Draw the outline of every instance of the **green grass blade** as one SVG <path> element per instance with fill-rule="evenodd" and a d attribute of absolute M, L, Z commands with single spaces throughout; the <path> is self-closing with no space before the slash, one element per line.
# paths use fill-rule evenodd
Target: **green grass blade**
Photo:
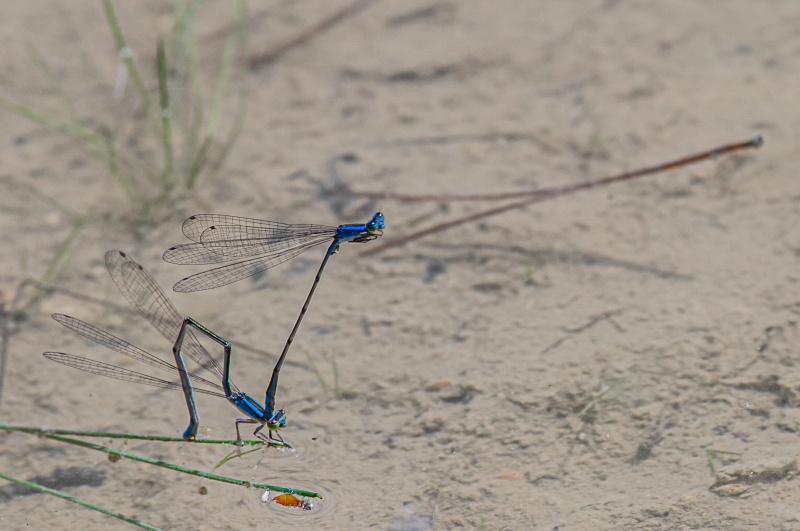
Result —
<path fill-rule="evenodd" d="M 73 101 L 67 92 L 61 79 L 50 66 L 42 55 L 34 45 L 28 42 L 26 46 L 34 64 L 42 70 L 47 77 L 52 88 L 58 94 L 59 98 L 69 114 L 70 119 L 74 122 L 79 122 L 79 115 Z"/>
<path fill-rule="evenodd" d="M 109 170 L 117 179 L 123 191 L 134 203 L 138 204 L 142 203 L 142 195 L 141 188 L 124 167 L 128 166 L 138 168 L 140 174 L 147 175 L 152 172 L 147 167 L 146 162 L 125 153 L 119 153 L 110 134 L 100 134 L 85 126 L 78 120 L 64 120 L 46 112 L 40 111 L 28 106 L 0 97 L 0 108 L 45 127 L 68 136 L 81 143 L 88 154 L 107 166 Z"/>
<path fill-rule="evenodd" d="M 131 453 L 117 450 L 112 448 L 62 436 L 44 434 L 45 438 L 106 453 L 111 455 L 136 461 L 199 477 L 210 480 L 236 485 L 289 493 L 309 497 L 321 498 L 320 494 L 310 491 L 268 484 L 253 483 L 249 481 L 205 472 Z"/>
<path fill-rule="evenodd" d="M 317 379 L 319 384 L 323 391 L 326 396 L 330 396 L 330 388 L 324 378 L 322 374 L 317 367 L 310 353 L 306 352 L 306 356 L 308 364 Z"/>
<path fill-rule="evenodd" d="M 46 284 L 54 284 L 56 280 L 63 274 L 64 267 L 67 262 L 75 241 L 88 222 L 94 215 L 96 209 L 93 205 L 86 214 L 81 215 L 76 218 L 70 231 L 66 238 L 59 244 L 53 257 L 50 261 L 44 275 L 40 281 Z M 46 293 L 44 290 L 38 289 L 32 303 L 38 302 Z"/>
<path fill-rule="evenodd" d="M 170 192 L 174 186 L 174 155 L 172 139 L 172 112 L 170 108 L 166 52 L 163 38 L 159 38 L 157 44 L 157 55 L 159 95 L 161 122 L 161 141 L 164 160 L 163 175 L 163 184 L 165 192 Z"/>
<path fill-rule="evenodd" d="M 184 166 L 189 167 L 199 151 L 205 114 L 205 84 L 198 51 L 191 29 L 197 9 L 198 2 L 189 2 L 179 13 L 173 33 L 173 39 L 178 56 L 175 65 L 182 80 L 183 86 L 188 88 L 189 95 L 184 112 L 185 140 L 184 145 L 185 153 Z"/>
<path fill-rule="evenodd" d="M 150 117 L 151 113 L 152 105 L 149 94 L 133 60 L 131 51 L 127 45 L 114 9 L 111 0 L 103 0 L 103 4 L 107 22 L 115 41 L 120 58 L 123 62 L 142 102 L 145 114 Z"/>
<path fill-rule="evenodd" d="M 231 151 L 235 142 L 243 127 L 247 106 L 247 99 L 245 95 L 239 96 L 237 111 L 234 117 L 234 121 L 228 134 L 224 142 L 213 158 L 209 161 L 209 167 L 211 171 L 216 171 L 224 163 Z M 243 89 L 243 94 L 248 94 L 247 89 Z"/>
<path fill-rule="evenodd" d="M 125 452 L 112 448 L 55 434 L 54 430 L 0 423 L 0 429 L 15 431 L 38 435 L 52 440 L 106 453 L 114 456 L 128 459 L 211 480 L 243 486 L 286 493 L 315 498 L 321 498 L 321 494 L 311 491 L 268 484 L 255 483 L 248 481 L 205 472 L 131 453 Z M 129 438 L 142 438 L 151 439 L 150 436 L 139 437 L 135 436 Z M 177 439 L 190 445 L 194 442 Z"/>
<path fill-rule="evenodd" d="M 63 120 L 45 112 L 38 111 L 28 106 L 14 102 L 0 96 L 0 108 L 13 113 L 21 117 L 44 126 L 65 134 L 92 145 L 97 145 L 101 143 L 101 137 L 94 131 L 78 122 L 73 121 Z"/>
<path fill-rule="evenodd" d="M 191 189 L 195 183 L 196 176 L 206 168 L 211 172 L 215 172 L 222 166 L 229 155 L 238 137 L 242 130 L 246 113 L 249 90 L 243 85 L 240 96 L 238 97 L 237 110 L 235 114 L 233 123 L 223 143 L 212 146 L 210 141 L 204 144 L 204 149 L 208 149 L 202 153 L 207 160 L 202 160 L 202 164 L 199 164 L 190 171 L 191 180 L 187 184 L 187 188 Z M 211 154 L 211 147 L 216 147 L 213 154 Z"/>
<path fill-rule="evenodd" d="M 68 435 L 101 438 L 118 439 L 143 440 L 165 442 L 174 442 L 198 444 L 208 444 L 229 445 L 238 443 L 235 439 L 197 439 L 193 441 L 186 441 L 184 438 L 165 436 L 110 432 L 105 432 L 34 427 L 0 422 L 0 430 L 6 430 L 41 435 Z M 259 439 L 257 440 L 243 440 L 242 443 L 246 445 L 252 445 L 265 446 L 266 442 Z M 281 447 L 287 446 L 277 441 L 269 442 L 270 446 Z"/>
<path fill-rule="evenodd" d="M 58 497 L 79 505 L 132 524 L 144 529 L 155 531 L 160 531 L 160 528 L 150 525 L 139 520 L 112 510 L 83 500 L 79 498 L 55 489 L 53 489 L 0 472 L 0 478 L 26 487 L 36 491 Z"/>
<path fill-rule="evenodd" d="M 334 396 L 337 400 L 341 400 L 343 396 L 342 393 L 339 380 L 339 375 L 338 366 L 335 358 L 332 358 L 331 361 L 333 376 L 333 390 Z"/>
<path fill-rule="evenodd" d="M 146 223 L 163 215 L 174 196 L 192 189 L 204 173 L 217 170 L 227 158 L 241 130 L 246 110 L 245 56 L 248 38 L 246 4 L 244 0 L 231 0 L 230 23 L 211 98 L 207 103 L 204 92 L 205 86 L 200 56 L 192 31 L 200 2 L 193 0 L 175 3 L 176 22 L 168 47 L 164 39 L 158 39 L 156 50 L 158 100 L 147 88 L 124 37 L 112 0 L 102 0 L 106 20 L 127 76 L 139 98 L 144 112 L 144 127 L 152 136 L 145 135 L 139 123 L 134 123 L 133 135 L 149 137 L 135 142 L 106 127 L 88 127 L 55 71 L 33 45 L 29 46 L 32 60 L 45 74 L 66 111 L 67 119 L 0 97 L 0 110 L 7 110 L 35 123 L 79 141 L 87 154 L 104 164 L 115 179 L 141 221 Z M 223 139 L 222 131 L 230 121 L 226 113 L 231 106 L 226 102 L 237 80 L 242 82 L 231 127 Z M 150 150 L 155 145 L 160 153 L 153 157 Z"/>
<path fill-rule="evenodd" d="M 231 29 L 227 35 L 219 72 L 216 82 L 212 103 L 212 107 L 207 129 L 207 137 L 213 138 L 217 136 L 220 124 L 220 120 L 228 85 L 233 73 L 233 68 L 237 55 L 237 51 L 240 47 L 240 41 L 244 41 L 243 32 L 243 18 L 246 12 L 242 1 L 234 1 L 232 6 L 230 22 Z"/>
<path fill-rule="evenodd" d="M 246 3 L 242 0 L 234 0 L 232 4 L 230 30 L 227 35 L 219 72 L 216 80 L 209 120 L 205 133 L 198 149 L 191 158 L 187 169 L 186 182 L 187 189 L 192 189 L 196 184 L 198 178 L 206 169 L 217 171 L 227 158 L 241 130 L 246 110 L 246 99 L 249 94 L 245 78 L 240 80 L 242 88 L 237 97 L 237 108 L 231 128 L 224 141 L 218 142 L 228 87 L 236 72 L 246 75 L 245 57 L 248 46 L 247 15 Z"/>
<path fill-rule="evenodd" d="M 231 452 L 227 455 L 214 466 L 213 470 L 216 470 L 234 458 L 238 458 L 253 452 L 260 450 L 260 448 L 255 448 L 242 452 L 238 449 Z"/>
<path fill-rule="evenodd" d="M 117 150 L 113 139 L 109 136 L 105 136 L 103 144 L 104 152 L 100 158 L 106 163 L 110 172 L 117 180 L 118 184 L 133 204 L 138 205 L 142 203 L 142 197 L 141 188 L 131 174 L 123 168 L 120 158 L 120 154 Z M 144 175 L 148 175 L 148 172 L 143 172 Z"/>
<path fill-rule="evenodd" d="M 200 174 L 209 164 L 209 154 L 213 146 L 213 139 L 206 137 L 192 159 L 190 165 L 187 169 L 187 188 L 190 189 L 194 186 L 197 178 Z"/>

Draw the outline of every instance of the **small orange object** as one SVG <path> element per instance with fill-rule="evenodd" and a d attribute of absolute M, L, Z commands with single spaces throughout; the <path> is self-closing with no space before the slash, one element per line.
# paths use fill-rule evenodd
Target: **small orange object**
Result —
<path fill-rule="evenodd" d="M 290 493 L 284 493 L 274 497 L 272 500 L 273 501 L 278 504 L 287 507 L 295 507 L 299 508 L 303 510 L 312 510 L 312 505 L 308 502 L 301 499 Z"/>

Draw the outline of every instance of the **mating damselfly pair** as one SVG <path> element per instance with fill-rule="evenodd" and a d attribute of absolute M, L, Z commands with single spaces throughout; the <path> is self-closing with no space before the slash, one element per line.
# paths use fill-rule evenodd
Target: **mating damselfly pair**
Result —
<path fill-rule="evenodd" d="M 236 419 L 237 442 L 241 442 L 238 424 L 258 424 L 253 434 L 266 442 L 286 445 L 277 430 L 286 426 L 286 412 L 275 408 L 275 397 L 280 370 L 328 261 L 342 243 L 371 241 L 381 235 L 385 226 L 384 215 L 378 211 L 367 224 L 349 224 L 334 226 L 283 223 L 231 216 L 209 214 L 192 216 L 183 223 L 183 233 L 193 242 L 169 248 L 164 254 L 164 260 L 177 264 L 208 264 L 233 262 L 183 279 L 174 285 L 174 291 L 189 292 L 216 288 L 251 276 L 280 264 L 317 245 L 330 242 L 305 301 L 273 370 L 265 395 L 264 405 L 236 387 L 230 378 L 231 344 L 192 318 L 182 316 L 154 280 L 142 267 L 121 251 L 108 251 L 104 258 L 111 278 L 134 308 L 172 344 L 173 363 L 167 362 L 107 332 L 73 317 L 53 313 L 53 318 L 68 329 L 120 353 L 159 369 L 179 375 L 179 382 L 163 379 L 87 358 L 59 352 L 45 352 L 44 357 L 87 372 L 131 382 L 183 391 L 190 418 L 189 424 L 182 434 L 184 439 L 193 440 L 197 434 L 199 419 L 194 396 L 195 392 L 227 398 L 244 416 Z M 195 330 L 223 346 L 223 357 L 221 365 L 198 340 Z M 215 376 L 219 383 L 190 372 L 185 365 L 185 356 Z M 265 426 L 269 436 L 261 432 Z"/>

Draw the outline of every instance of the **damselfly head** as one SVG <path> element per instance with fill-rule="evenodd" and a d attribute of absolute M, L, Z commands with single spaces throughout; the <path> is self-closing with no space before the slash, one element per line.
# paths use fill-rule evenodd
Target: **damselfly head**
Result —
<path fill-rule="evenodd" d="M 280 428 L 285 428 L 287 425 L 287 419 L 285 411 L 281 409 L 278 409 L 267 422 L 268 428 L 272 430 L 276 430 Z"/>
<path fill-rule="evenodd" d="M 366 231 L 371 234 L 382 234 L 382 230 L 385 229 L 385 216 L 380 212 L 376 212 L 373 216 L 371 220 L 366 224 Z"/>

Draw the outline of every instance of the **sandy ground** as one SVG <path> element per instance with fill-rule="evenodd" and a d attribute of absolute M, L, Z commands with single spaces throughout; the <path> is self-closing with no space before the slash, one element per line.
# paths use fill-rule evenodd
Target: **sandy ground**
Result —
<path fill-rule="evenodd" d="M 213 212 L 301 223 L 363 222 L 378 207 L 387 215 L 385 240 L 488 207 L 484 204 L 331 201 L 320 195 L 318 183 L 331 181 L 331 162 L 355 154 L 334 168 L 355 189 L 399 192 L 478 193 L 563 185 L 643 166 L 762 134 L 765 147 L 626 184 L 576 194 L 459 227 L 374 256 L 358 256 L 368 245 L 345 244 L 329 265 L 283 373 L 277 398 L 290 419 L 282 433 L 297 452 L 261 451 L 226 464 L 220 472 L 234 477 L 318 490 L 326 497 L 314 512 L 302 513 L 260 503 L 259 492 L 185 476 L 18 434 L 0 435 L 0 470 L 18 477 L 48 479 L 68 492 L 168 529 L 320 528 L 325 529 L 800 529 L 798 466 L 800 419 L 800 252 L 799 203 L 800 5 L 794 0 L 705 2 L 379 1 L 252 74 L 246 123 L 227 164 L 154 224 L 140 223 L 105 166 L 85 154 L 77 143 L 6 112 L 0 113 L 0 277 L 6 300 L 24 278 L 41 278 L 73 225 L 71 214 L 96 210 L 74 243 L 57 286 L 123 305 L 102 264 L 106 249 L 124 249 L 167 287 L 192 270 L 162 262 L 164 248 L 183 241 L 179 225 L 190 213 Z M 45 350 L 62 350 L 117 363 L 125 360 L 62 329 L 48 314 L 59 311 L 93 322 L 161 355 L 170 347 L 138 318 L 58 292 L 3 318 L 11 331 L 0 418 L 40 426 L 179 435 L 187 418 L 180 394 L 87 375 L 42 359 Z M 89 125 L 135 130 L 137 104 L 130 86 L 122 101 L 112 95 L 119 64 L 99 2 L 41 1 L 0 4 L 0 95 L 38 108 L 61 112 L 57 96 L 25 46 L 32 43 L 52 65 Z M 201 294 L 171 294 L 176 305 L 230 339 L 274 354 L 282 347 L 323 253 L 319 248 L 252 280 Z M 0 525 L 3 529 L 109 529 L 129 526 L 53 497 L 28 495 L 1 484 Z M 266 51 L 347 2 L 251 2 L 253 52 Z M 173 23 L 171 2 L 116 2 L 124 31 L 152 89 L 156 37 Z M 115 447 L 210 471 L 229 448 L 130 442 Z M 261 397 L 275 355 L 235 349 L 234 375 L 239 386 Z M 214 35 L 228 15 L 227 2 L 206 4 L 196 24 L 205 64 L 213 66 L 224 43 Z M 223 400 L 200 398 L 202 436 L 232 437 L 234 409 Z"/>

